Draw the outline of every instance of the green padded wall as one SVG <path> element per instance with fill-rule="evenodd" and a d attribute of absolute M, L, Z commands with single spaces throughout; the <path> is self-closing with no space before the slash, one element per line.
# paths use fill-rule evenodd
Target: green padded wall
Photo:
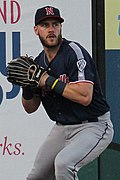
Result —
<path fill-rule="evenodd" d="M 108 149 L 101 155 L 100 160 L 100 180 L 120 180 L 120 152 L 115 150 L 109 149 Z"/>
<path fill-rule="evenodd" d="M 84 167 L 82 168 L 81 169 L 78 173 L 79 179 L 82 180 L 98 180 L 98 159 L 95 160 Z"/>

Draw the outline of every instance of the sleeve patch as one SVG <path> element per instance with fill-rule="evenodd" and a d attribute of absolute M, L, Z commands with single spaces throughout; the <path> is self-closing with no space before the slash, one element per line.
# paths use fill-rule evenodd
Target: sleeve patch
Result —
<path fill-rule="evenodd" d="M 82 72 L 86 66 L 86 61 L 83 59 L 79 59 L 81 60 L 77 61 L 77 66 L 79 71 Z"/>

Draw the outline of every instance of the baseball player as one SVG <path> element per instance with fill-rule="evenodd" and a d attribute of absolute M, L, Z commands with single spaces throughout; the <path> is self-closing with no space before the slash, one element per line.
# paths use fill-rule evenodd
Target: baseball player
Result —
<path fill-rule="evenodd" d="M 95 159 L 106 149 L 111 142 L 113 137 L 113 126 L 110 117 L 110 109 L 103 95 L 100 84 L 98 73 L 94 62 L 86 49 L 77 42 L 68 40 L 62 37 L 62 24 L 65 20 L 61 17 L 59 9 L 53 7 L 47 6 L 37 10 L 35 16 L 35 24 L 34 29 L 35 33 L 39 38 L 43 46 L 43 50 L 35 59 L 35 63 L 45 70 L 39 78 L 38 84 L 34 91 L 30 86 L 23 86 L 22 101 L 24 108 L 28 113 L 32 113 L 36 111 L 42 102 L 43 105 L 50 119 L 55 122 L 54 126 L 43 144 L 40 148 L 36 157 L 33 169 L 32 169 L 27 178 L 27 180 L 54 180 L 55 177 L 58 180 L 78 180 L 77 171 Z M 32 65 L 32 69 L 34 69 Z"/>

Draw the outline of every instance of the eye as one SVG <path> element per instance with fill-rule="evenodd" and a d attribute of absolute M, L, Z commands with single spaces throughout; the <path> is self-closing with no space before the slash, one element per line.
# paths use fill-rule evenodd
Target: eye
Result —
<path fill-rule="evenodd" d="M 47 28 L 49 26 L 48 23 L 41 23 L 40 26 L 44 28 Z"/>
<path fill-rule="evenodd" d="M 55 27 L 59 27 L 60 23 L 58 22 L 54 22 L 53 25 Z"/>

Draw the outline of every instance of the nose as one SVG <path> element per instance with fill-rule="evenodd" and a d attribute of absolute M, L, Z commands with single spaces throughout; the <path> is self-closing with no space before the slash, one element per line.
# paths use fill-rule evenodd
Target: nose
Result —
<path fill-rule="evenodd" d="M 54 27 L 53 24 L 50 24 L 49 27 L 49 31 L 54 31 Z"/>

